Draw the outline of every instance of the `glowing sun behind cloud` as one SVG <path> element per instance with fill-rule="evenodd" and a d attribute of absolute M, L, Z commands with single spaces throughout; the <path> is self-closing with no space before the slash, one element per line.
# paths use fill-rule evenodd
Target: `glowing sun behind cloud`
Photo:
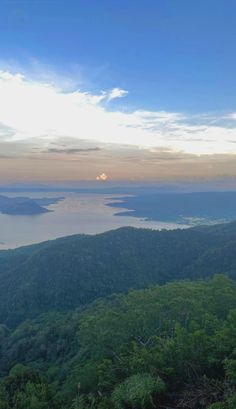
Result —
<path fill-rule="evenodd" d="M 108 180 L 108 177 L 106 173 L 102 173 L 96 177 L 96 180 L 99 181 L 104 181 Z"/>

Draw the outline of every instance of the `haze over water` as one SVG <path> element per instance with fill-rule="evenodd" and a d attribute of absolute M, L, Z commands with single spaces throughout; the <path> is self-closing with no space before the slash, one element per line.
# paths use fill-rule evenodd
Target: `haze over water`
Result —
<path fill-rule="evenodd" d="M 25 192 L 20 195 L 33 198 L 38 197 L 64 197 L 64 199 L 55 204 L 47 207 L 53 212 L 32 216 L 24 216 L 0 214 L 0 249 L 4 249 L 13 248 L 69 235 L 78 234 L 94 234 L 121 227 L 128 226 L 157 229 L 173 229 L 187 226 L 171 223 L 148 221 L 139 218 L 126 216 L 114 216 L 120 209 L 112 208 L 105 205 L 113 200 L 119 200 L 119 195 L 86 194 L 68 193 L 42 193 L 44 192 L 37 193 Z M 7 196 L 17 196 L 20 194 L 7 193 Z"/>

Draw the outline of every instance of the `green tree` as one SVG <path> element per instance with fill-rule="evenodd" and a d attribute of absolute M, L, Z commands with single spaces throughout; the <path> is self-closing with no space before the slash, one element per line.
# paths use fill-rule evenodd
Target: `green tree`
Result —
<path fill-rule="evenodd" d="M 112 395 L 112 400 L 116 409 L 124 409 L 129 408 L 140 409 L 158 407 L 157 404 L 159 396 L 163 393 L 165 389 L 165 385 L 161 378 L 155 378 L 148 374 L 135 374 L 116 387 Z"/>
<path fill-rule="evenodd" d="M 10 371 L 9 376 L 6 377 L 3 384 L 4 398 L 7 404 L 6 408 L 23 409 L 52 409 L 56 408 L 56 406 L 48 387 L 46 381 L 42 379 L 38 373 L 30 368 L 20 364 L 18 364 Z"/>

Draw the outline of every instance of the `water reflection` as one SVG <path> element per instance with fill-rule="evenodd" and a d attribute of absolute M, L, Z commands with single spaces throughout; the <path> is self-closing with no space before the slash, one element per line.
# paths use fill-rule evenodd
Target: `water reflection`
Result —
<path fill-rule="evenodd" d="M 73 193 L 41 193 L 24 192 L 19 195 L 34 198 L 39 197 L 64 197 L 64 199 L 55 204 L 48 206 L 48 208 L 55 211 L 49 213 L 32 216 L 16 216 L 0 214 L 0 249 L 12 248 L 69 235 L 81 233 L 90 234 L 94 234 L 117 228 L 124 226 L 128 226 L 157 229 L 172 229 L 182 227 L 188 227 L 170 223 L 148 221 L 134 217 L 124 216 L 115 216 L 115 213 L 122 210 L 106 206 L 106 204 L 112 200 L 118 200 L 122 195 L 81 194 Z M 7 194 L 7 196 L 20 196 L 17 194 Z"/>

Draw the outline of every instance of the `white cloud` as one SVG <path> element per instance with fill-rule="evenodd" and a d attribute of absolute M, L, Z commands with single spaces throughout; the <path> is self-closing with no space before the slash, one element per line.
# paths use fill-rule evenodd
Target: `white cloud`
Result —
<path fill-rule="evenodd" d="M 109 101 L 126 95 L 127 91 L 118 88 L 98 94 L 93 94 L 88 92 L 63 90 L 53 83 L 46 83 L 30 79 L 20 73 L 14 74 L 8 71 L 0 71 L 0 120 L 1 126 L 0 139 L 15 142 L 37 141 L 38 146 L 46 147 L 50 143 L 61 138 L 72 138 L 109 144 L 138 146 L 149 149 L 156 148 L 198 154 L 236 153 L 236 127 L 229 127 L 210 123 L 203 114 L 197 125 L 186 115 L 171 112 L 138 110 L 130 112 L 124 112 L 120 110 L 109 110 Z M 232 120 L 236 114 L 231 112 L 228 117 Z"/>
<path fill-rule="evenodd" d="M 110 101 L 114 99 L 123 97 L 127 95 L 128 93 L 128 91 L 118 88 L 113 88 L 109 93 L 108 91 L 107 97 L 108 101 Z"/>
<path fill-rule="evenodd" d="M 231 113 L 227 116 L 225 117 L 229 119 L 236 120 L 236 112 L 232 112 L 234 113 Z"/>

